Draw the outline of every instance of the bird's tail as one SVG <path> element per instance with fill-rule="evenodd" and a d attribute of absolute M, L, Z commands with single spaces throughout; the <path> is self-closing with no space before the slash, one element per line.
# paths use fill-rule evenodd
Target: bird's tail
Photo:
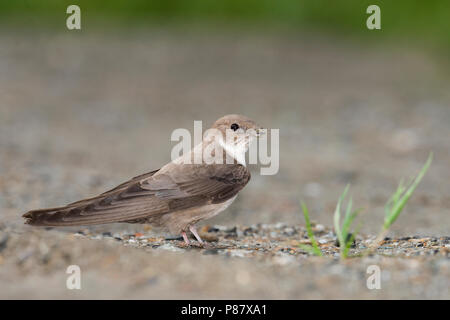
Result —
<path fill-rule="evenodd" d="M 148 208 L 142 206 L 142 202 L 138 201 L 133 201 L 137 198 L 136 188 L 141 180 L 153 175 L 159 170 L 154 171 L 140 175 L 98 196 L 78 201 L 62 207 L 34 210 L 27 212 L 22 217 L 26 219 L 25 223 L 35 226 L 76 226 L 100 224 L 140 219 L 148 215 Z M 147 190 L 141 190 L 140 194 L 145 196 L 150 192 Z"/>
<path fill-rule="evenodd" d="M 23 215 L 26 224 L 37 226 L 81 226 L 120 222 L 142 218 L 148 215 L 148 208 L 139 201 L 136 196 L 128 196 L 119 190 L 101 195 L 96 197 L 78 201 L 63 207 L 34 210 L 28 212 Z"/>
<path fill-rule="evenodd" d="M 89 221 L 65 220 L 64 217 L 77 214 L 77 208 L 57 207 L 59 208 L 54 208 L 33 210 L 26 213 L 22 216 L 25 220 L 25 223 L 30 225 L 37 226 L 75 226 L 93 224 L 97 223 L 89 223 Z"/>

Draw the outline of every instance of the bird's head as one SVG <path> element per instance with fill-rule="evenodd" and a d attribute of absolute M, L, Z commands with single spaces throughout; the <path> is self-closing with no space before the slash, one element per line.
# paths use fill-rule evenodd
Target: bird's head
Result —
<path fill-rule="evenodd" d="M 254 139 L 260 135 L 262 131 L 262 127 L 252 120 L 247 117 L 240 115 L 234 114 L 230 114 L 220 118 L 213 124 L 211 128 L 213 132 L 218 132 L 221 134 L 222 138 L 221 144 L 224 144 L 231 148 L 235 149 L 235 148 L 248 150 L 249 145 Z"/>
<path fill-rule="evenodd" d="M 240 115 L 231 114 L 218 119 L 212 126 L 212 127 L 205 132 L 203 140 L 203 148 L 207 149 L 206 154 L 211 154 L 214 158 L 217 155 L 222 154 L 222 152 L 217 153 L 217 146 L 223 150 L 223 156 L 227 155 L 241 164 L 245 165 L 245 154 L 248 150 L 251 142 L 262 133 L 265 131 L 254 121 L 244 116 Z"/>

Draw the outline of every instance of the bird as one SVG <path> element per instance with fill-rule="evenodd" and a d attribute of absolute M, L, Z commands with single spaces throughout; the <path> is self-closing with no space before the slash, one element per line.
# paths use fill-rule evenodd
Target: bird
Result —
<path fill-rule="evenodd" d="M 174 235 L 181 235 L 186 245 L 191 245 L 188 235 L 189 230 L 200 244 L 204 246 L 204 241 L 200 238 L 195 225 L 200 221 L 211 218 L 223 211 L 236 199 L 237 195 L 249 182 L 251 175 L 245 163 L 245 155 L 250 145 L 261 133 L 265 133 L 264 129 L 252 120 L 242 115 L 231 114 L 219 118 L 203 136 L 201 142 L 189 151 L 156 170 L 135 177 L 100 195 L 82 200 L 60 207 L 32 210 L 24 214 L 25 223 L 34 226 L 58 227 L 63 226 L 82 226 L 112 223 L 136 223 L 149 224 L 162 229 Z M 197 155 L 203 155 L 198 162 Z"/>

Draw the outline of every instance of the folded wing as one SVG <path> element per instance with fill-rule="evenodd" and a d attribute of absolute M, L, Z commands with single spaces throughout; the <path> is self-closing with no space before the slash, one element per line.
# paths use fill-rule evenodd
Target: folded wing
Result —
<path fill-rule="evenodd" d="M 250 172 L 242 165 L 178 165 L 170 164 L 164 171 L 157 170 L 134 178 L 96 197 L 75 202 L 63 207 L 30 211 L 23 215 L 27 224 L 45 226 L 69 226 L 99 224 L 115 222 L 121 222 L 137 220 L 209 203 L 220 203 L 234 196 L 246 185 L 250 178 Z"/>

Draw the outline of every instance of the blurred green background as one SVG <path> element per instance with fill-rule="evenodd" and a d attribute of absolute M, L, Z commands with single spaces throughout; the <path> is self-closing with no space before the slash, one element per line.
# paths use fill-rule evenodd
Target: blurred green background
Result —
<path fill-rule="evenodd" d="M 82 10 L 82 26 L 85 31 L 105 24 L 119 26 L 151 26 L 162 24 L 184 25 L 188 23 L 207 27 L 214 25 L 233 27 L 245 25 L 246 28 L 279 29 L 284 31 L 313 30 L 339 34 L 372 38 L 384 37 L 388 39 L 401 40 L 407 42 L 420 43 L 424 41 L 428 46 L 446 49 L 450 48 L 450 1 L 436 0 L 425 1 L 421 0 L 374 1 L 370 0 L 346 0 L 342 1 L 310 0 L 305 1 L 285 0 L 173 0 L 169 1 L 161 0 L 112 0 L 108 1 L 74 0 L 21 0 L 7 1 L 1 0 L 0 5 L 0 18 L 3 23 L 18 25 L 22 27 L 51 26 L 64 22 L 66 18 L 65 10 L 69 4 L 78 4 Z M 367 7 L 372 4 L 376 4 L 381 7 L 382 30 L 378 32 L 370 32 L 365 25 Z"/>

